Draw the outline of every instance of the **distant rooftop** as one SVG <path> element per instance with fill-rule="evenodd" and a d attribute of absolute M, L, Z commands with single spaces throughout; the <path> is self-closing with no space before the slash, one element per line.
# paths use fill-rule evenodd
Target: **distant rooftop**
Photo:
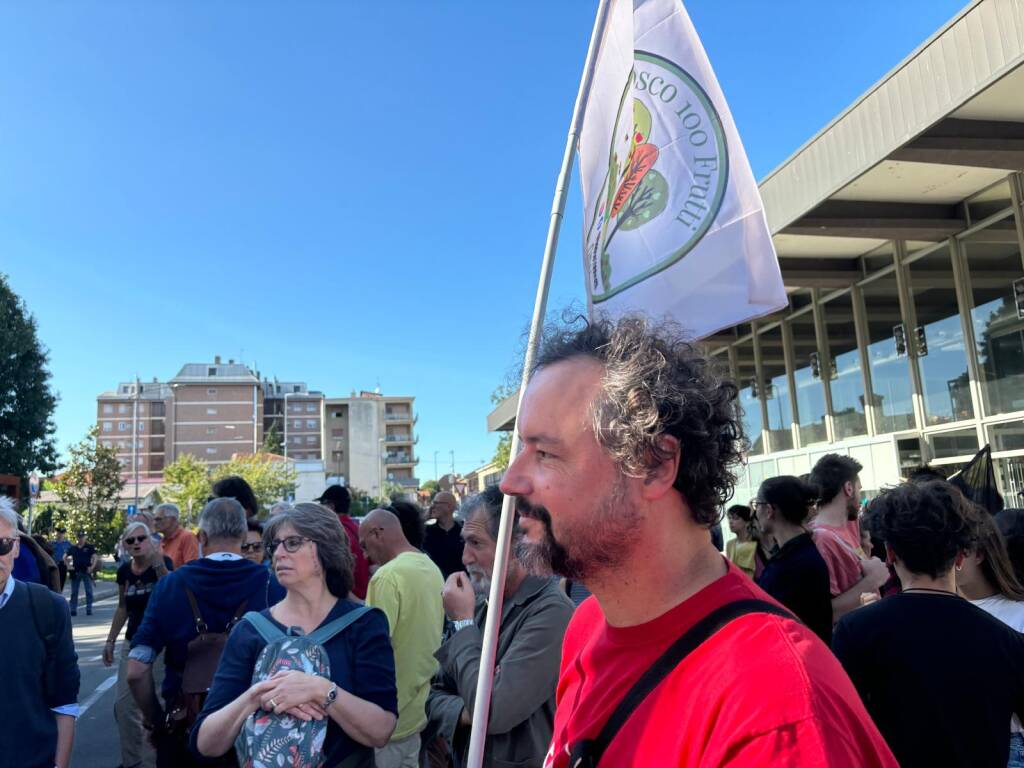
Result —
<path fill-rule="evenodd" d="M 169 383 L 205 383 L 213 380 L 237 383 L 255 384 L 260 383 L 256 376 L 246 365 L 232 361 L 225 364 L 217 360 L 213 363 L 187 363 Z"/>

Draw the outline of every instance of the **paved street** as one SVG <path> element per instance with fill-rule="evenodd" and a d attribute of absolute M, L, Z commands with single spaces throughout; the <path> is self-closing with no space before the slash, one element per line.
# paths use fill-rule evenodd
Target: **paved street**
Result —
<path fill-rule="evenodd" d="M 72 619 L 74 626 L 73 632 L 81 673 L 81 684 L 79 698 L 82 714 L 77 724 L 72 763 L 73 768 L 114 768 L 120 764 L 118 733 L 113 715 L 116 677 L 116 666 L 108 668 L 103 665 L 101 654 L 117 602 L 115 585 L 100 582 L 96 588 L 96 600 L 92 617 L 85 614 L 84 597 L 80 594 L 79 613 Z"/>

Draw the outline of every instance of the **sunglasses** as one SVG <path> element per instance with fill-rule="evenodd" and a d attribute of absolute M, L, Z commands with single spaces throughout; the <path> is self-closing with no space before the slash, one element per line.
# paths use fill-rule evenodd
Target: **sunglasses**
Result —
<path fill-rule="evenodd" d="M 19 539 L 15 538 L 0 538 L 0 556 L 6 555 L 12 551 L 15 542 Z"/>
<path fill-rule="evenodd" d="M 310 538 L 301 536 L 289 536 L 283 539 L 274 539 L 269 543 L 268 550 L 271 555 L 274 554 L 278 546 L 283 545 L 286 552 L 291 553 L 297 552 L 305 542 L 313 541 Z"/>
<path fill-rule="evenodd" d="M 262 550 L 263 546 L 262 542 L 254 542 L 241 545 L 241 550 L 244 552 L 258 552 Z M 294 552 L 296 550 L 288 549 L 287 543 L 286 546 L 286 550 Z"/>
<path fill-rule="evenodd" d="M 124 544 L 129 545 L 133 545 L 137 543 L 141 543 L 145 541 L 148 537 L 144 535 L 133 537 L 128 537 L 124 538 Z"/>

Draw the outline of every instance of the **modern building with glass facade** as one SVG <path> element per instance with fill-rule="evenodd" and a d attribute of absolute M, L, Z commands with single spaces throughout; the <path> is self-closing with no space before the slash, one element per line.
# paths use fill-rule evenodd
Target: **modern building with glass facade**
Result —
<path fill-rule="evenodd" d="M 868 492 L 897 481 L 910 468 L 926 462 L 951 474 L 983 446 L 991 443 L 999 483 L 1009 506 L 1024 506 L 1024 55 L 1024 3 L 982 0 L 967 7 L 759 184 L 790 302 L 784 311 L 716 333 L 704 341 L 739 384 L 751 451 L 735 500 L 749 499 L 765 476 L 806 473 L 821 454 L 832 452 L 849 453 L 865 465 L 862 479 Z"/>

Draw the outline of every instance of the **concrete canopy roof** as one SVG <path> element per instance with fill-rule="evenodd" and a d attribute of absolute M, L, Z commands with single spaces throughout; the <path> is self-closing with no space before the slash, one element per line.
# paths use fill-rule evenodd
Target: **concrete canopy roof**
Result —
<path fill-rule="evenodd" d="M 816 260 L 815 272 L 842 271 L 853 280 L 859 270 L 857 259 L 889 240 L 906 240 L 924 244 L 938 242 L 967 227 L 958 203 L 1024 168 L 1024 3 L 1001 0 L 977 0 L 967 6 L 759 184 L 787 287 L 792 290 L 816 285 L 798 260 Z"/>

